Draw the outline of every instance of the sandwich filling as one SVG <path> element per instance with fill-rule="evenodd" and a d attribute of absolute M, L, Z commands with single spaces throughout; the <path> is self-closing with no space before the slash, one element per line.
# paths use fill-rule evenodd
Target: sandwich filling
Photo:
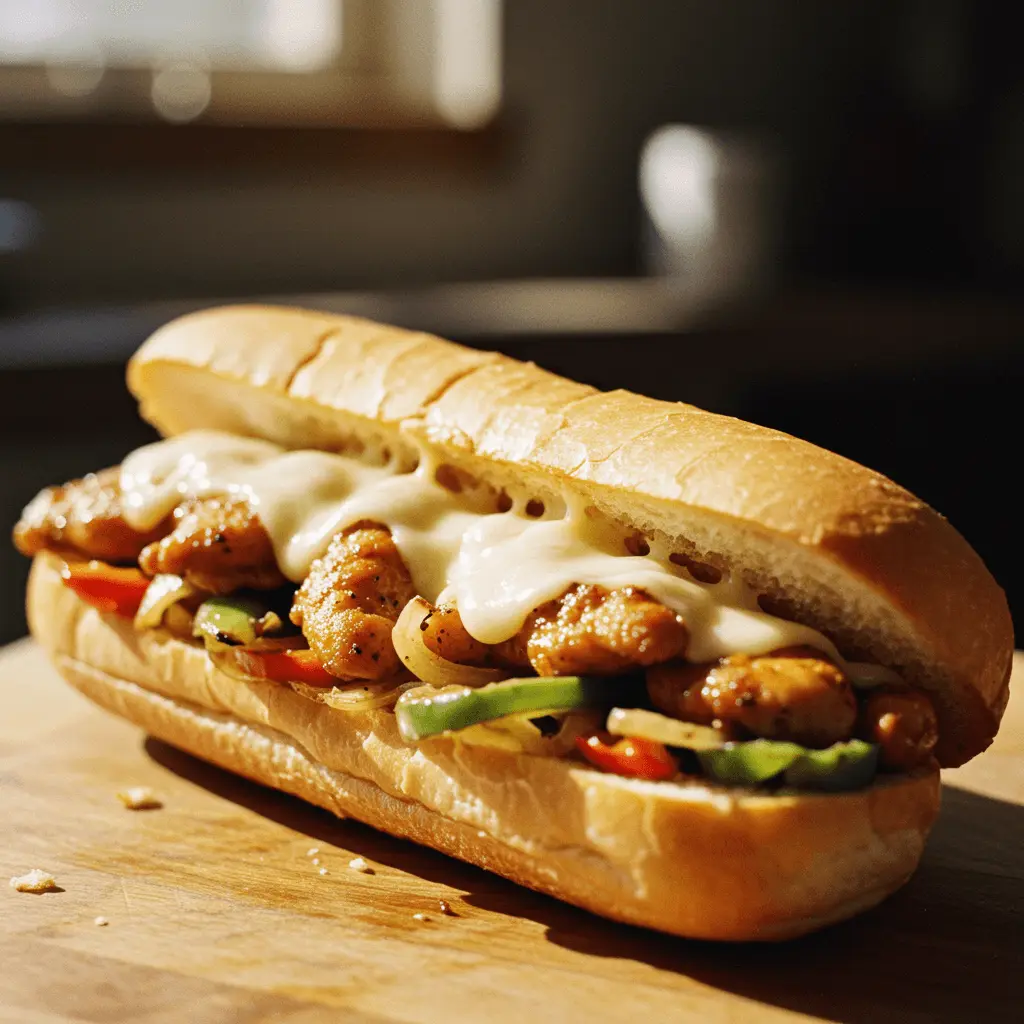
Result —
<path fill-rule="evenodd" d="M 243 678 L 272 679 L 342 710 L 393 709 L 405 740 L 422 744 L 439 735 L 541 755 L 578 758 L 607 771 L 653 779 L 702 775 L 729 784 L 839 789 L 868 783 L 877 770 L 906 771 L 930 763 L 938 729 L 930 701 L 885 667 L 848 661 L 822 632 L 764 611 L 760 595 L 740 577 L 615 522 L 589 504 L 557 497 L 517 499 L 424 456 L 411 472 L 320 451 L 291 451 L 262 440 L 197 430 L 140 449 L 117 468 L 44 491 L 27 507 L 15 530 L 15 543 L 28 556 L 49 549 L 66 557 L 65 583 L 108 612 L 134 616 L 139 629 L 161 628 L 205 644 L 221 668 Z"/>

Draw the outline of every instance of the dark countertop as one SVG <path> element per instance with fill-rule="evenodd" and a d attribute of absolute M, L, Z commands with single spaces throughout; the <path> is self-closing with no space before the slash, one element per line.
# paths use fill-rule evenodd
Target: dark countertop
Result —
<path fill-rule="evenodd" d="M 641 338 L 647 341 L 696 339 L 685 351 L 689 360 L 734 369 L 740 364 L 764 372 L 818 372 L 840 367 L 905 365 L 921 358 L 956 358 L 968 343 L 976 355 L 1011 354 L 1024 334 L 1024 304 L 992 297 L 955 294 L 945 296 L 801 290 L 726 307 L 712 298 L 688 292 L 684 285 L 668 279 L 609 279 L 512 281 L 443 285 L 411 291 L 322 293 L 162 301 L 132 305 L 34 311 L 0 317 L 0 369 L 60 364 L 122 362 L 153 329 L 176 316 L 203 307 L 241 301 L 289 304 L 357 315 L 441 334 L 470 344 L 506 348 L 558 341 L 581 343 L 618 338 Z M 729 338 L 729 347 L 696 345 L 708 335 Z"/>

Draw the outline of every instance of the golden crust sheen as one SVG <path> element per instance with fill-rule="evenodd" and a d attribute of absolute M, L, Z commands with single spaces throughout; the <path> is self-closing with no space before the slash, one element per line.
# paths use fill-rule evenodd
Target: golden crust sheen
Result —
<path fill-rule="evenodd" d="M 141 403 L 142 413 L 167 434 L 204 426 L 256 434 L 296 447 L 349 448 L 352 438 L 392 446 L 415 438 L 441 457 L 501 485 L 510 480 L 549 493 L 567 490 L 640 529 L 676 540 L 691 553 L 737 571 L 810 624 L 828 633 L 849 653 L 890 665 L 934 696 L 941 722 L 940 760 L 948 766 L 961 763 L 989 745 L 1006 702 L 1014 636 L 1005 596 L 968 543 L 933 509 L 880 474 L 783 433 L 683 405 L 657 401 L 623 391 L 604 393 L 497 354 L 476 352 L 437 338 L 352 318 L 276 308 L 240 307 L 202 311 L 169 324 L 145 344 L 129 366 L 129 384 Z"/>
<path fill-rule="evenodd" d="M 935 770 L 848 794 L 775 797 L 620 779 L 563 761 L 470 747 L 441 739 L 414 749 L 400 741 L 390 712 L 347 715 L 313 702 L 280 685 L 232 680 L 215 670 L 203 650 L 158 633 L 136 634 L 128 621 L 98 613 L 60 583 L 57 559 L 44 553 L 34 561 L 27 604 L 33 632 L 68 681 L 99 704 L 139 724 L 154 735 L 214 763 L 390 833 L 421 843 L 607 917 L 690 937 L 736 940 L 789 938 L 852 915 L 880 901 L 906 881 L 918 863 L 928 831 L 938 811 L 939 779 Z"/>

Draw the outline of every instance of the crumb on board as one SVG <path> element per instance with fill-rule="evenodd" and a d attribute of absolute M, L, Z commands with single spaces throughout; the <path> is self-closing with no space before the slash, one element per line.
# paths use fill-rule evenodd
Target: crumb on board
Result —
<path fill-rule="evenodd" d="M 311 860 L 312 865 L 315 866 L 319 866 L 321 862 L 319 858 L 315 857 Z"/>
<path fill-rule="evenodd" d="M 362 857 L 356 857 L 349 861 L 348 866 L 350 870 L 366 874 L 375 874 L 374 870 L 366 860 Z"/>
<path fill-rule="evenodd" d="M 421 912 L 417 912 L 412 915 L 414 920 L 425 922 L 430 922 L 431 918 L 427 915 Z"/>
<path fill-rule="evenodd" d="M 142 786 L 134 786 L 118 792 L 117 797 L 128 810 L 148 810 L 161 808 L 163 804 L 150 787 Z"/>
<path fill-rule="evenodd" d="M 479 838 L 483 839 L 487 837 L 487 833 L 483 830 L 479 830 L 477 833 L 478 837 Z"/>
<path fill-rule="evenodd" d="M 307 850 L 306 857 L 314 857 L 320 852 L 319 847 L 312 847 Z"/>
<path fill-rule="evenodd" d="M 106 927 L 109 923 L 108 919 L 102 916 L 96 916 L 94 919 L 93 924 L 98 927 Z"/>
<path fill-rule="evenodd" d="M 20 892 L 41 893 L 57 890 L 58 886 L 55 877 L 50 873 L 39 868 L 35 868 L 22 875 L 12 877 L 9 883 L 11 887 Z"/>
<path fill-rule="evenodd" d="M 442 914 L 448 916 L 458 916 L 453 909 L 449 901 L 443 899 L 439 899 L 439 909 Z"/>
<path fill-rule="evenodd" d="M 325 867 L 321 867 L 319 870 L 319 875 L 324 876 L 328 874 L 328 869 Z"/>

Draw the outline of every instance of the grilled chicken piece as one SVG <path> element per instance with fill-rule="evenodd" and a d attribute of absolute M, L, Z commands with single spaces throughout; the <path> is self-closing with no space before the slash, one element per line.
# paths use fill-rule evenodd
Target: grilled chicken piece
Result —
<path fill-rule="evenodd" d="M 227 594 L 242 589 L 275 589 L 287 581 L 278 568 L 271 540 L 251 505 L 244 499 L 224 497 L 188 500 L 174 512 L 174 527 L 172 531 L 144 549 L 139 558 L 139 566 L 149 575 L 168 573 L 181 576 L 198 589 L 215 594 Z"/>
<path fill-rule="evenodd" d="M 392 628 L 403 608 L 416 595 L 411 577 L 387 528 L 372 522 L 360 522 L 335 537 L 325 555 L 314 562 L 309 575 L 296 593 L 290 618 L 300 628 L 324 669 L 342 679 L 382 679 L 394 674 L 402 667 L 391 640 Z"/>
<path fill-rule="evenodd" d="M 858 721 L 858 735 L 879 745 L 882 765 L 893 770 L 909 770 L 929 761 L 938 738 L 937 718 L 931 701 L 923 692 L 880 688 L 869 693 L 862 706 Z"/>
<path fill-rule="evenodd" d="M 138 532 L 124 520 L 118 468 L 109 468 L 59 486 L 46 488 L 26 507 L 13 532 L 14 543 L 20 552 L 31 557 L 43 550 L 72 550 L 87 558 L 118 564 L 133 564 L 145 546 L 160 537 L 170 527 L 165 523 L 150 531 Z"/>
<path fill-rule="evenodd" d="M 692 665 L 678 662 L 655 666 L 647 671 L 648 696 L 659 710 L 678 719 L 711 725 L 719 722 L 728 733 L 796 742 L 809 747 L 825 747 L 852 736 L 858 708 L 852 686 L 837 666 L 824 659 L 819 652 L 807 647 L 789 647 L 759 657 L 739 654 L 726 657 L 714 664 Z"/>
<path fill-rule="evenodd" d="M 437 606 L 421 623 L 422 636 L 425 646 L 434 653 L 452 662 L 474 666 L 528 668 L 529 663 L 524 636 L 522 632 L 504 643 L 492 645 L 485 644 L 472 637 L 466 629 L 454 603 Z"/>
<path fill-rule="evenodd" d="M 538 608 L 525 623 L 526 648 L 530 663 L 539 675 L 561 675 L 584 674 L 612 675 L 655 664 L 683 655 L 690 635 L 680 617 L 641 590 L 631 587 L 609 590 L 595 585 L 578 585 L 558 599 Z"/>
<path fill-rule="evenodd" d="M 424 622 L 424 642 L 429 649 L 449 660 L 475 664 L 493 664 L 520 667 L 528 664 L 540 675 L 562 675 L 581 674 L 614 675 L 677 657 L 684 652 L 688 639 L 686 627 L 676 614 L 637 588 L 606 589 L 598 586 L 576 585 L 560 598 L 545 604 L 532 613 L 517 636 L 502 644 L 487 647 L 468 635 L 454 606 L 439 609 Z"/>

